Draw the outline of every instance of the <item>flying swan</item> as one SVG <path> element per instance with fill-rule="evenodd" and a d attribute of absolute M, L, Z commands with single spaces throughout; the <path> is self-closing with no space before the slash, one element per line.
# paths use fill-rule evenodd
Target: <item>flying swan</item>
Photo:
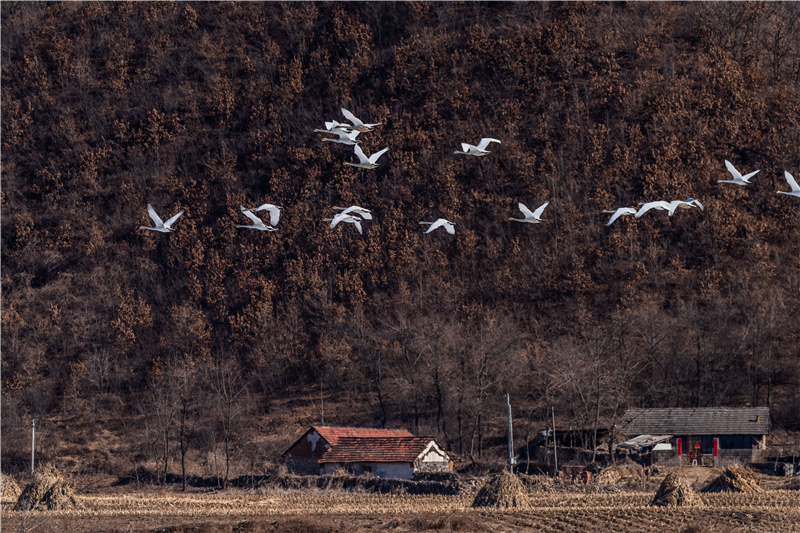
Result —
<path fill-rule="evenodd" d="M 177 231 L 171 228 L 171 225 L 176 222 L 180 216 L 185 212 L 182 210 L 164 223 L 149 203 L 147 204 L 149 217 L 153 220 L 155 227 L 150 227 L 140 226 L 140 229 L 143 229 L 167 233 Z"/>

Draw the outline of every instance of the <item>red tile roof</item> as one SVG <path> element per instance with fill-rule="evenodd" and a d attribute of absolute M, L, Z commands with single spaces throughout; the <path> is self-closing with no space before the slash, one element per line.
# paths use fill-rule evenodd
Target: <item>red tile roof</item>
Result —
<path fill-rule="evenodd" d="M 317 431 L 332 447 L 336 445 L 340 438 L 349 437 L 359 437 L 363 438 L 380 437 L 410 437 L 414 436 L 407 430 L 380 429 L 366 428 L 338 427 L 315 426 L 312 428 Z"/>
<path fill-rule="evenodd" d="M 325 452 L 318 463 L 346 463 L 369 462 L 414 462 L 430 443 L 436 439 L 429 437 L 412 437 L 376 437 L 364 438 L 340 437 L 336 446 Z"/>

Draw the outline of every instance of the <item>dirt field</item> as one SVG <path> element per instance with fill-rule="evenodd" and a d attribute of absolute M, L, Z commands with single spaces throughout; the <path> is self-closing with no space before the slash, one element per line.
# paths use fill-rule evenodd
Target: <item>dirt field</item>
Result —
<path fill-rule="evenodd" d="M 629 532 L 652 531 L 722 532 L 741 531 L 777 532 L 800 531 L 800 491 L 771 490 L 754 495 L 736 494 L 703 495 L 705 508 L 686 510 L 648 507 L 652 493 L 586 494 L 532 494 L 533 510 L 526 512 L 500 513 L 470 508 L 472 496 L 425 496 L 328 493 L 266 493 L 244 492 L 179 495 L 172 493 L 135 493 L 109 496 L 87 495 L 78 497 L 85 509 L 77 511 L 23 513 L 11 511 L 12 502 L 4 501 L 1 514 L 3 531 L 72 532 L 235 532 L 250 533 L 279 531 L 308 533 L 365 531 L 492 531 L 496 532 L 529 531 L 614 531 Z"/>

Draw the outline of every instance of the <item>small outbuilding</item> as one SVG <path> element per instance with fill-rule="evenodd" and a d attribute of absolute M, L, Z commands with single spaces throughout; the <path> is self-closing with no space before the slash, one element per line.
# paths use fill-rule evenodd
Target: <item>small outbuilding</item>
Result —
<path fill-rule="evenodd" d="M 693 465 L 718 467 L 734 462 L 745 464 L 761 460 L 766 449 L 766 437 L 769 432 L 769 408 L 676 408 L 654 409 L 628 409 L 623 418 L 621 433 L 630 437 L 651 437 L 638 439 L 654 445 L 651 452 L 652 463 L 667 466 Z M 638 442 L 636 438 L 628 442 Z M 670 440 L 663 440 L 668 435 Z"/>
<path fill-rule="evenodd" d="M 452 472 L 452 461 L 436 439 L 428 437 L 340 437 L 336 445 L 326 452 L 319 461 L 324 473 L 330 473 L 340 469 L 345 469 L 359 475 L 366 472 L 371 472 L 376 476 L 389 478 L 412 479 L 415 473 L 430 472 Z"/>
<path fill-rule="evenodd" d="M 407 430 L 317 426 L 312 426 L 284 452 L 287 468 L 290 473 L 305 475 L 317 475 L 324 473 L 319 461 L 327 451 L 333 448 L 341 438 L 354 437 L 368 438 L 379 437 L 410 437 L 414 436 Z"/>

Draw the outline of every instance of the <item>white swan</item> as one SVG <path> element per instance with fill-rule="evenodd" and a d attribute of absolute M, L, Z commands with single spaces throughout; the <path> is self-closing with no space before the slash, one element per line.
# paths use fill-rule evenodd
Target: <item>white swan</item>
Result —
<path fill-rule="evenodd" d="M 727 160 L 725 160 L 725 164 L 728 170 L 734 178 L 733 180 L 718 180 L 719 183 L 733 183 L 739 185 L 745 186 L 750 184 L 748 180 L 761 170 L 757 170 L 749 174 L 742 176 L 740 172 Z"/>
<path fill-rule="evenodd" d="M 328 138 L 326 137 L 321 140 L 331 142 L 338 143 L 348 145 L 356 145 L 361 142 L 356 139 L 360 132 L 340 129 L 335 129 L 334 131 L 326 132 L 324 133 L 331 133 L 337 135 L 337 138 Z M 317 131 L 324 131 L 322 130 L 314 130 Z"/>
<path fill-rule="evenodd" d="M 242 206 L 240 206 L 241 212 L 250 219 L 254 223 L 251 225 L 236 225 L 237 228 L 243 228 L 254 229 L 264 231 L 277 231 L 277 228 L 267 225 L 265 225 L 261 219 L 255 215 L 249 210 Z"/>
<path fill-rule="evenodd" d="M 345 125 L 345 127 L 362 132 L 368 132 L 373 130 L 377 126 L 381 125 L 381 123 L 371 124 L 366 124 L 357 118 L 349 111 L 344 108 L 341 108 L 341 111 L 346 118 L 353 123 L 353 126 Z"/>
<path fill-rule="evenodd" d="M 664 210 L 671 212 L 674 212 L 674 209 L 669 202 L 663 201 L 653 201 L 655 202 L 642 203 L 638 204 L 642 207 L 635 213 L 635 218 L 639 218 L 651 209 Z"/>
<path fill-rule="evenodd" d="M 370 169 L 378 168 L 376 162 L 380 156 L 389 150 L 388 147 L 367 157 L 359 145 L 355 145 L 354 152 L 359 158 L 359 163 L 354 163 L 346 162 L 343 164 L 359 168 Z"/>
<path fill-rule="evenodd" d="M 280 210 L 284 208 L 280 207 L 270 204 L 263 204 L 255 208 L 250 209 L 246 209 L 242 208 L 242 211 L 246 211 L 254 213 L 260 211 L 267 210 L 270 214 L 270 224 L 275 227 L 278 223 L 280 218 Z"/>
<path fill-rule="evenodd" d="M 694 207 L 698 207 L 702 210 L 704 210 L 704 206 L 697 200 L 693 198 L 690 198 L 684 201 L 678 201 L 678 200 L 670 202 L 669 216 L 672 216 L 677 208 L 688 209 Z"/>
<path fill-rule="evenodd" d="M 420 224 L 425 225 L 430 225 L 430 228 L 424 233 L 430 233 L 436 229 L 440 227 L 444 227 L 449 234 L 454 235 L 455 233 L 455 224 L 445 219 L 440 218 L 433 222 L 425 222 L 421 221 Z"/>
<path fill-rule="evenodd" d="M 341 215 L 352 213 L 359 215 L 366 220 L 372 220 L 371 210 L 366 209 L 359 206 L 351 206 L 347 208 L 340 207 L 334 206 L 333 209 L 342 211 Z"/>
<path fill-rule="evenodd" d="M 612 213 L 611 217 L 605 226 L 610 226 L 615 220 L 621 216 L 626 215 L 634 215 L 638 212 L 636 208 L 627 207 L 623 207 L 615 210 L 603 210 L 602 213 Z"/>
<path fill-rule="evenodd" d="M 150 227 L 140 226 L 140 229 L 143 229 L 167 233 L 177 231 L 171 228 L 171 227 L 184 212 L 184 210 L 182 210 L 165 222 L 162 222 L 162 220 L 149 203 L 147 206 L 149 216 L 153 220 L 155 227 Z"/>
<path fill-rule="evenodd" d="M 784 171 L 785 178 L 791 188 L 790 192 L 781 191 L 777 191 L 778 194 L 781 194 L 793 196 L 800 198 L 800 188 L 794 178 L 788 171 Z"/>
<path fill-rule="evenodd" d="M 330 227 L 333 228 L 340 222 L 350 223 L 354 224 L 357 229 L 359 233 L 363 235 L 362 227 L 360 223 L 361 219 L 358 218 L 345 213 L 340 213 L 333 217 L 334 218 L 323 219 L 323 221 L 331 221 Z"/>
<path fill-rule="evenodd" d="M 549 201 L 547 201 L 539 207 L 532 213 L 524 204 L 520 203 L 518 205 L 519 209 L 523 214 L 525 218 L 523 219 L 518 219 L 509 217 L 508 221 L 509 220 L 521 222 L 532 223 L 539 223 L 544 221 L 540 218 L 545 208 L 549 205 Z"/>
<path fill-rule="evenodd" d="M 487 146 L 492 142 L 502 143 L 499 140 L 491 138 L 482 138 L 477 146 L 471 145 L 465 143 L 461 143 L 462 151 L 455 151 L 454 154 L 462 154 L 476 156 L 484 156 L 488 155 L 491 151 L 486 150 Z"/>

